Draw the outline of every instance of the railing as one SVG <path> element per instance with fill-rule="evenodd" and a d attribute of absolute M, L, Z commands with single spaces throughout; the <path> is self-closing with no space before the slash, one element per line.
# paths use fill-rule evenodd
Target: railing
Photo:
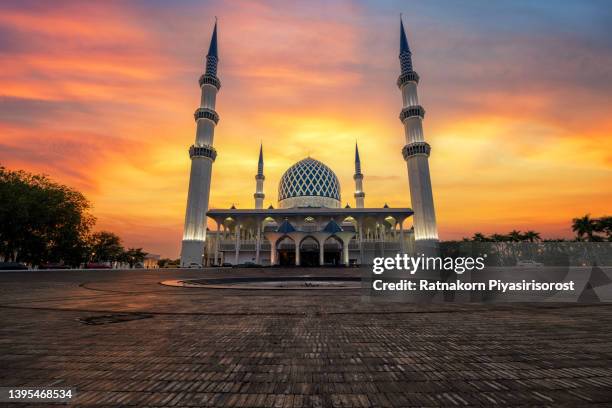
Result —
<path fill-rule="evenodd" d="M 362 242 L 363 251 L 364 250 L 368 251 L 379 250 L 383 247 L 385 251 L 400 251 L 401 246 L 399 241 L 389 241 L 371 240 Z M 222 251 L 235 251 L 236 247 L 233 241 L 220 243 L 219 250 Z M 246 243 L 242 241 L 239 248 L 242 251 L 256 251 L 256 243 Z M 355 241 L 351 241 L 349 244 L 349 250 L 355 251 L 359 249 L 359 243 Z M 262 243 L 260 245 L 260 251 L 263 252 L 270 251 L 271 247 L 269 243 Z M 284 243 L 278 246 L 279 249 L 294 249 L 295 245 L 292 243 L 288 244 Z M 318 248 L 318 245 L 303 244 L 302 249 L 314 249 Z M 336 245 L 325 245 L 325 248 L 338 248 Z"/>
<path fill-rule="evenodd" d="M 377 243 L 384 242 L 385 244 L 390 243 L 400 243 L 400 237 L 398 233 L 398 236 L 394 237 L 393 236 L 387 237 L 383 240 L 376 238 L 371 238 L 369 239 L 364 237 L 362 240 L 363 243 Z M 248 244 L 256 245 L 257 240 L 253 239 L 241 239 L 240 241 L 241 245 Z M 235 241 L 232 237 L 229 239 L 222 239 L 220 242 L 221 245 L 234 245 Z M 350 242 L 351 245 L 357 245 L 359 241 L 357 238 L 352 238 Z M 269 241 L 267 239 L 263 239 L 260 241 L 260 245 L 269 245 Z M 405 237 L 404 241 L 408 241 L 408 237 Z"/>

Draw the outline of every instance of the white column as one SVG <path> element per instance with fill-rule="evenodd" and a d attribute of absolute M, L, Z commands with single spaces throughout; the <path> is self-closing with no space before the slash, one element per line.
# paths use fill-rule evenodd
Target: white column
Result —
<path fill-rule="evenodd" d="M 257 173 L 255 177 L 256 181 L 256 191 L 254 195 L 255 203 L 255 209 L 263 209 L 263 203 L 265 196 L 263 189 L 263 185 L 265 178 L 263 172 L 264 168 L 263 153 L 263 147 L 264 146 L 260 145 L 260 149 L 258 163 L 258 169 Z"/>
<path fill-rule="evenodd" d="M 335 234 L 341 241 L 342 245 L 342 263 L 346 266 L 350 265 L 349 264 L 349 248 L 350 240 L 353 238 L 354 234 L 353 232 L 343 231 L 344 232 L 339 232 Z"/>
<path fill-rule="evenodd" d="M 363 237 L 363 230 L 362 232 L 363 224 L 363 219 L 360 217 L 358 220 L 358 226 L 359 232 L 358 230 L 359 236 L 359 243 L 358 241 L 359 246 L 360 260 L 360 264 L 364 264 Z"/>
<path fill-rule="evenodd" d="M 399 223 L 400 231 L 400 251 L 403 255 L 405 252 L 404 242 L 403 225 L 403 221 L 402 219 Z"/>
<path fill-rule="evenodd" d="M 319 262 L 320 266 L 323 266 L 324 264 L 324 242 L 320 242 L 319 245 Z"/>
<path fill-rule="evenodd" d="M 240 231 L 241 229 L 240 224 L 237 223 L 235 227 L 235 264 L 237 265 L 239 262 L 240 239 Z"/>
<path fill-rule="evenodd" d="M 201 265 L 204 249 L 204 244 L 206 237 L 206 213 L 208 209 L 209 194 L 210 182 L 212 170 L 212 160 L 207 157 L 197 157 L 195 156 L 191 158 L 191 168 L 184 228 L 181 255 L 181 266 L 185 267 L 195 264 Z"/>
<path fill-rule="evenodd" d="M 355 184 L 356 184 L 355 188 L 355 192 L 354 196 L 356 201 L 356 208 L 364 208 L 364 200 L 365 194 L 363 191 L 363 175 L 361 174 L 355 174 L 354 176 Z"/>
<path fill-rule="evenodd" d="M 219 265 L 218 258 L 219 249 L 221 237 L 220 230 L 220 224 L 217 220 L 216 227 L 217 225 L 216 234 L 216 239 L 214 251 L 215 263 L 215 265 Z"/>
<path fill-rule="evenodd" d="M 404 126 L 406 144 L 402 152 L 407 165 L 408 177 L 412 208 L 414 212 L 415 241 L 420 241 L 436 243 L 438 239 L 437 227 L 428 159 L 430 152 L 430 146 L 425 141 L 422 122 L 424 117 L 425 111 L 419 104 L 417 89 L 418 77 L 414 71 L 407 71 L 402 73 L 398 82 L 402 95 L 403 108 L 400 117 Z"/>
<path fill-rule="evenodd" d="M 260 254 L 261 234 L 261 222 L 258 218 L 256 221 L 257 223 L 257 227 L 256 246 L 256 252 L 255 263 L 259 264 L 260 262 Z"/>
<path fill-rule="evenodd" d="M 320 266 L 324 265 L 324 244 L 325 240 L 331 235 L 329 233 L 321 232 L 320 231 L 312 234 L 319 246 L 319 264 Z"/>
<path fill-rule="evenodd" d="M 194 118 L 196 122 L 196 133 L 195 142 L 188 151 L 191 159 L 191 167 L 181 253 L 181 266 L 185 267 L 194 264 L 201 265 L 204 251 L 204 244 L 206 237 L 206 214 L 208 210 L 212 165 L 216 157 L 216 152 L 213 147 L 214 130 L 219 118 L 215 110 L 216 96 L 221 84 L 216 74 L 218 59 L 217 55 L 216 24 L 212 37 L 206 64 L 206 71 L 200 78 L 199 83 L 201 91 L 200 105 L 194 114 Z"/>
<path fill-rule="evenodd" d="M 263 203 L 265 196 L 263 192 L 263 183 L 265 178 L 263 174 L 259 175 L 259 174 L 255 176 L 256 180 L 256 191 L 254 195 L 255 201 L 255 208 L 258 209 L 262 209 L 263 207 Z"/>
<path fill-rule="evenodd" d="M 276 247 L 279 240 L 285 235 L 281 233 L 275 232 L 265 232 L 265 236 L 270 243 L 270 264 L 275 266 L 278 262 L 278 252 Z"/>
<path fill-rule="evenodd" d="M 276 240 L 272 241 L 271 239 L 270 242 L 270 246 L 271 244 L 270 251 L 270 264 L 272 265 L 276 265 L 277 263 L 277 257 L 276 244 Z"/>
<path fill-rule="evenodd" d="M 349 242 L 344 242 L 343 245 L 343 262 L 345 266 L 348 266 L 349 264 Z"/>
<path fill-rule="evenodd" d="M 381 244 L 382 254 L 381 256 L 385 257 L 385 230 L 384 221 L 380 223 L 380 228 Z"/>

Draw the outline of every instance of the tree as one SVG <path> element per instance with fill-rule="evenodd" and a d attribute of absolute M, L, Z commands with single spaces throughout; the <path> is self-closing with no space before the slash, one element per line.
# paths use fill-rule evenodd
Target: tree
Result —
<path fill-rule="evenodd" d="M 493 242 L 507 242 L 509 239 L 509 237 L 505 235 L 494 233 L 496 234 L 492 234 L 489 239 Z"/>
<path fill-rule="evenodd" d="M 605 234 L 608 241 L 612 241 L 612 216 L 603 216 L 596 220 L 595 221 L 595 230 L 604 234 Z"/>
<path fill-rule="evenodd" d="M 540 233 L 530 230 L 523 234 L 523 238 L 528 241 L 531 242 L 536 242 L 541 240 L 541 238 Z"/>
<path fill-rule="evenodd" d="M 100 231 L 91 235 L 89 244 L 90 250 L 90 257 L 93 262 L 112 262 L 120 260 L 123 253 L 124 253 L 124 249 L 121 243 L 121 239 L 114 233 L 106 231 Z"/>
<path fill-rule="evenodd" d="M 167 266 L 171 261 L 171 259 L 167 258 L 162 258 L 157 261 L 157 264 L 159 268 L 163 268 L 167 267 Z"/>
<path fill-rule="evenodd" d="M 478 232 L 473 235 L 472 240 L 478 242 L 488 242 L 491 240 L 485 236 L 485 235 L 479 232 Z"/>
<path fill-rule="evenodd" d="M 146 257 L 147 253 L 142 251 L 142 248 L 130 248 L 121 254 L 120 260 L 128 263 L 131 269 L 137 264 L 143 262 L 145 257 Z"/>
<path fill-rule="evenodd" d="M 523 241 L 523 234 L 521 234 L 521 232 L 517 230 L 512 230 L 507 236 L 509 241 L 514 242 L 518 242 Z"/>
<path fill-rule="evenodd" d="M 601 240 L 596 237 L 594 233 L 597 229 L 597 225 L 596 220 L 592 219 L 588 213 L 582 217 L 578 218 L 574 218 L 572 221 L 572 230 L 576 233 L 578 240 L 583 240 L 586 234 L 587 241 L 596 241 Z"/>
<path fill-rule="evenodd" d="M 0 253 L 7 260 L 27 263 L 35 265 L 47 262 L 64 262 L 69 265 L 76 266 L 84 260 L 86 255 L 86 238 L 96 219 L 89 213 L 91 206 L 88 200 L 78 191 L 52 181 L 44 175 L 36 175 L 21 171 L 12 171 L 0 166 Z"/>
<path fill-rule="evenodd" d="M 160 268 L 178 267 L 180 264 L 180 259 L 175 259 L 175 260 L 168 258 L 160 258 L 157 263 Z"/>

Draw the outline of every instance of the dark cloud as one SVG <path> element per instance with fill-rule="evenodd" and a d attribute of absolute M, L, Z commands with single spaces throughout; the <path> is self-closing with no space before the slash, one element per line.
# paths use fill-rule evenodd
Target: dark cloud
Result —
<path fill-rule="evenodd" d="M 53 121 L 57 121 L 58 117 L 64 118 L 68 115 L 85 114 L 93 114 L 92 108 L 86 104 L 75 101 L 55 101 L 9 97 L 0 97 L 0 122 L 24 125 L 28 127 L 36 127 Z"/>

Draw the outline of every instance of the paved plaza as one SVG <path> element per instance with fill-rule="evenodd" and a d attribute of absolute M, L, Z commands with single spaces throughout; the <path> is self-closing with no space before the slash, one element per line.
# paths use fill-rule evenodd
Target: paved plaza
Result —
<path fill-rule="evenodd" d="M 1 308 L 0 343 L 0 386 L 51 386 L 77 389 L 73 406 L 349 407 L 468 406 L 575 406 L 612 404 L 612 305 L 549 304 L 545 305 L 500 304 L 491 306 L 460 304 L 421 305 L 365 302 L 359 290 L 256 290 L 188 288 L 159 285 L 169 279 L 303 274 L 344 276 L 355 275 L 355 271 L 340 269 L 228 269 L 218 270 L 52 271 L 0 273 Z"/>

